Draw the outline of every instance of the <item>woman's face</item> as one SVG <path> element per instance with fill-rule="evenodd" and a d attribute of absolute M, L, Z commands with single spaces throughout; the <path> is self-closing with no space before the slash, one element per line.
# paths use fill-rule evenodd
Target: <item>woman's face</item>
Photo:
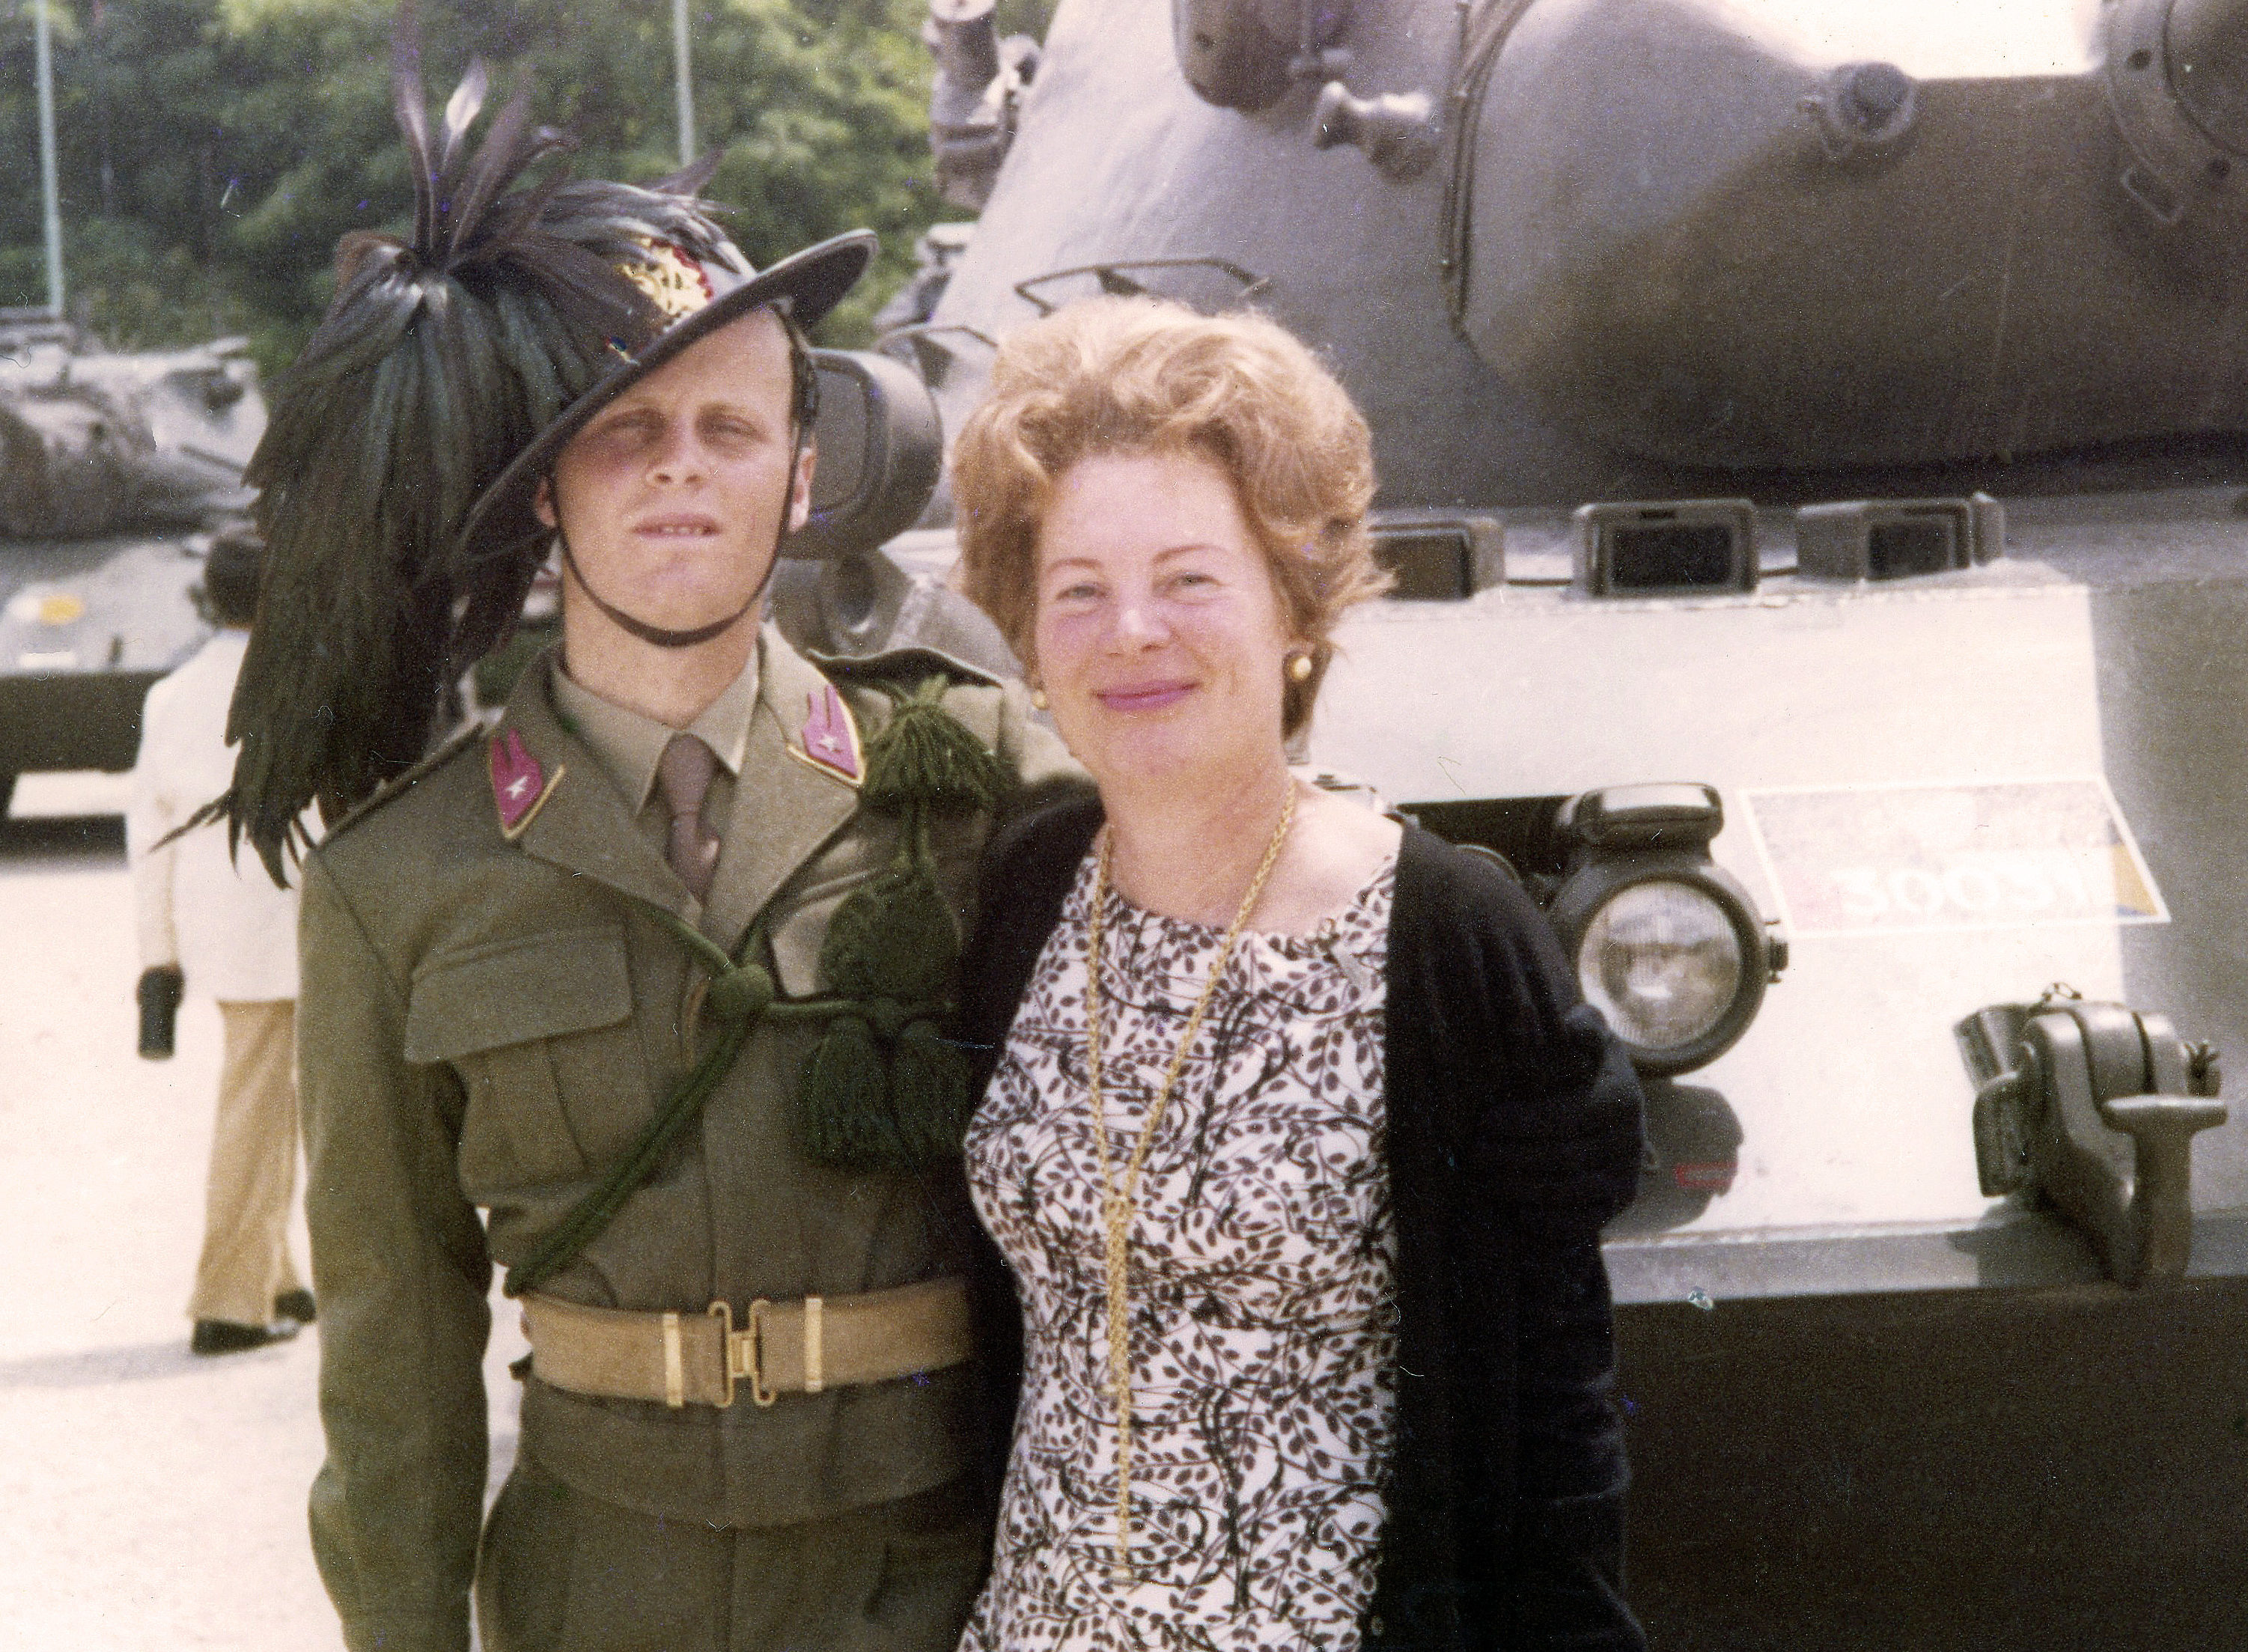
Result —
<path fill-rule="evenodd" d="M 1090 456 L 1068 469 L 1057 482 L 1037 538 L 1034 669 L 1064 739 L 1102 785 L 1253 772 L 1280 759 L 1285 668 L 1292 642 L 1264 557 L 1250 532 L 1229 476 L 1198 455 L 1175 453 Z"/>

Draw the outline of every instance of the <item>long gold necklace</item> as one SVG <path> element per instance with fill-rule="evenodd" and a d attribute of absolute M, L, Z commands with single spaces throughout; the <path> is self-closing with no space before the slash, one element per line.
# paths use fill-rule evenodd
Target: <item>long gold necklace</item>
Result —
<path fill-rule="evenodd" d="M 1130 1581 L 1132 1405 L 1128 1350 L 1127 1246 L 1142 1164 L 1227 963 L 1279 857 L 1296 810 L 1296 790 L 1292 778 L 1274 832 L 1222 944 L 1134 1145 L 1120 1185 L 1113 1167 L 1105 1117 L 1101 1069 L 1102 1019 L 1100 979 L 1104 910 L 1110 874 L 1111 834 L 1104 832 L 1099 847 L 1088 929 L 1087 1031 L 1087 1083 L 1103 1192 L 1109 1390 L 1116 1406 L 1118 1536 L 1111 1580 Z"/>

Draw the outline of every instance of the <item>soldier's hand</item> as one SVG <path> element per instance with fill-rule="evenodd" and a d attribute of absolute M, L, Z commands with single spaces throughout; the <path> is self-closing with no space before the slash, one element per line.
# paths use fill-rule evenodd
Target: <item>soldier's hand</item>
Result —
<path fill-rule="evenodd" d="M 174 1055 L 177 1012 L 184 991 L 184 973 L 175 966 L 160 966 L 143 970 L 135 991 L 140 1011 L 139 1055 L 147 1059 L 168 1059 Z"/>

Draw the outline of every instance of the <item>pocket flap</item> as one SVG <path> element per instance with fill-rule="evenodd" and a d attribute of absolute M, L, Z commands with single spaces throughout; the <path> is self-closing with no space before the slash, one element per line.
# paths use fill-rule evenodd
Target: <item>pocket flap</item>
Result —
<path fill-rule="evenodd" d="M 414 978 L 403 1039 L 405 1059 L 419 1064 L 445 1061 L 489 1049 L 617 1025 L 633 1013 L 630 978 L 623 931 L 613 926 L 593 926 L 551 932 L 493 944 L 430 960 Z"/>

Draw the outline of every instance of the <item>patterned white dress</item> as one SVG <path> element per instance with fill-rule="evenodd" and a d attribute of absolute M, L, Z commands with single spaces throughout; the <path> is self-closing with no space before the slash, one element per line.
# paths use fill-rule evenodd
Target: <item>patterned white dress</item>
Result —
<path fill-rule="evenodd" d="M 1133 1582 L 1115 1582 L 1117 1432 L 1106 1387 L 1107 1351 L 1100 1175 L 1085 1086 L 1086 924 L 1094 873 L 1088 855 L 1038 962 L 997 1072 L 968 1133 L 968 1169 L 977 1207 L 1015 1272 L 1025 1313 L 1025 1382 L 999 1523 L 995 1570 L 963 1638 L 963 1652 L 1354 1651 L 1373 1585 L 1395 1412 L 1394 1239 L 1383 1144 L 1384 965 L 1395 863 L 1386 864 L 1345 911 L 1307 936 L 1243 935 L 1148 1155 L 1131 1235 L 1130 1353 L 1134 1402 Z M 1104 1080 L 1112 1152 L 1121 1170 L 1223 939 L 1222 931 L 1141 911 L 1110 891 L 1103 938 Z"/>

